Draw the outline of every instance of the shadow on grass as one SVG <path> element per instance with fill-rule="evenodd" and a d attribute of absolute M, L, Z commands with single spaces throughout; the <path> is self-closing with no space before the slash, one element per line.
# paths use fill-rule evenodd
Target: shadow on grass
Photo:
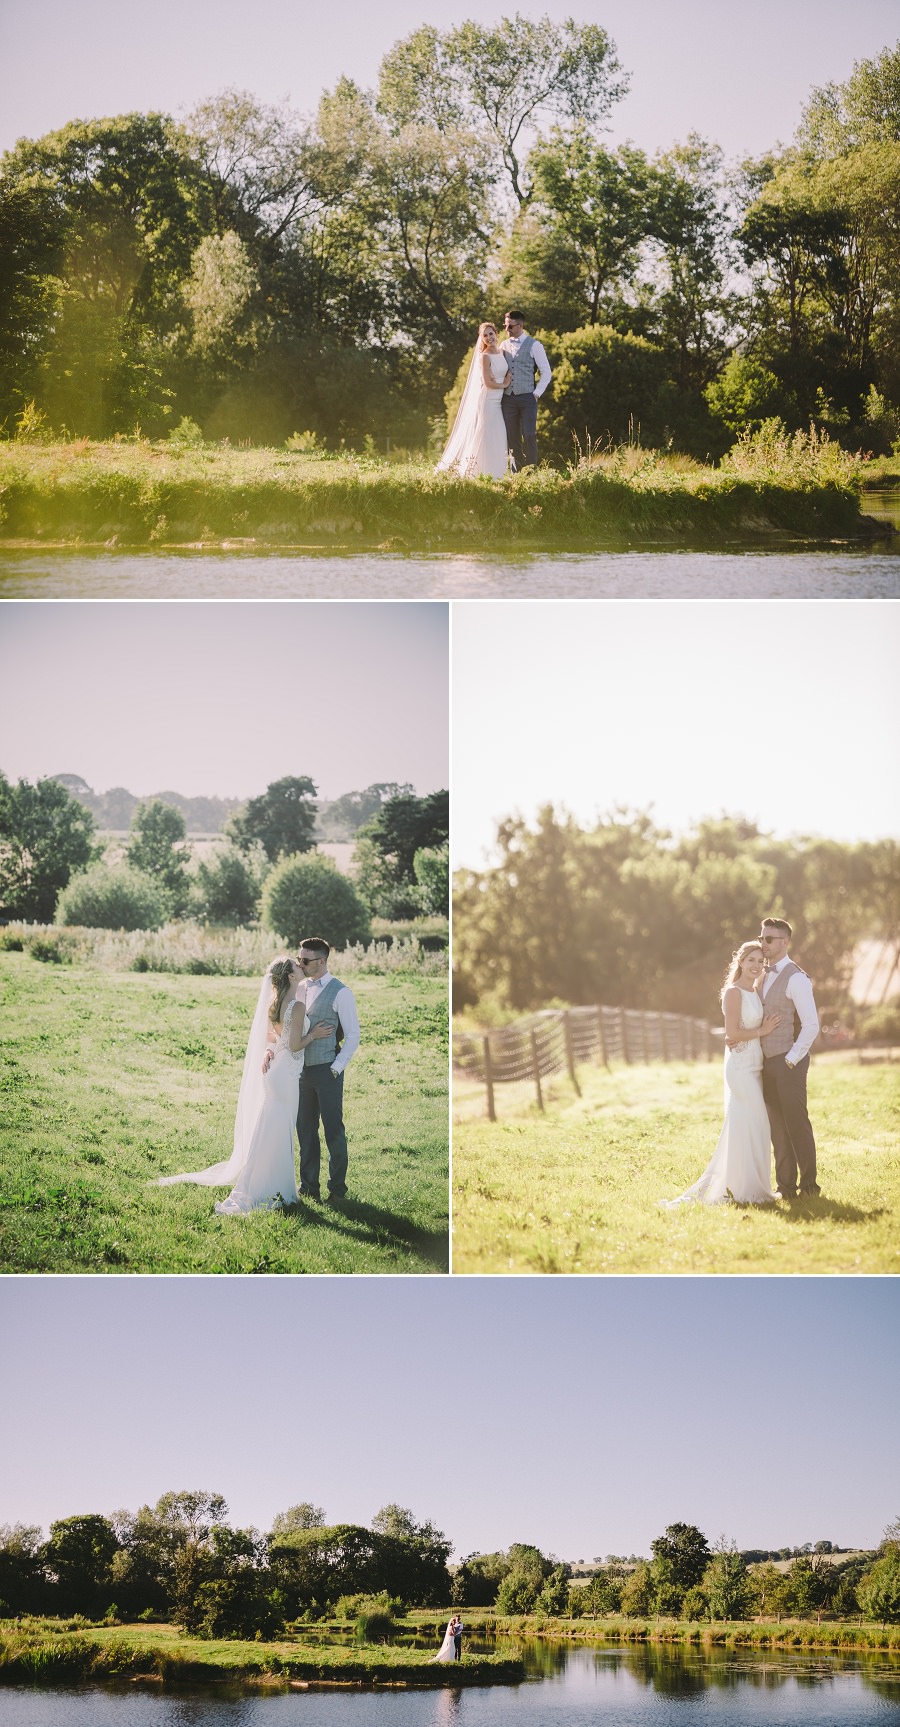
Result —
<path fill-rule="evenodd" d="M 866 1209 L 820 1196 L 801 1196 L 782 1202 L 779 1208 L 779 1217 L 790 1223 L 799 1223 L 822 1220 L 843 1224 L 874 1222 L 885 1215 L 886 1207 L 879 1206 Z"/>
<path fill-rule="evenodd" d="M 302 1200 L 296 1204 L 284 1208 L 283 1216 L 314 1225 L 316 1229 L 347 1237 L 350 1241 L 359 1241 L 362 1236 L 368 1236 L 373 1244 L 394 1243 L 405 1250 L 413 1249 L 429 1262 L 443 1269 L 449 1264 L 449 1230 L 429 1230 L 415 1224 L 409 1218 L 366 1202 L 348 1197 L 333 1205 Z"/>

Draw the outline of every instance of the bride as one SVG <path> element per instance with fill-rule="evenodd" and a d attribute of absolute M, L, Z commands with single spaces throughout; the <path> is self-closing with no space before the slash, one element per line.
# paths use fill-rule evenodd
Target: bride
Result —
<path fill-rule="evenodd" d="M 432 1664 L 453 1662 L 457 1659 L 454 1633 L 457 1622 L 457 1618 L 454 1613 L 449 1622 L 441 1646 L 437 1654 L 430 1658 Z"/>
<path fill-rule="evenodd" d="M 508 473 L 508 439 L 502 409 L 503 391 L 510 378 L 506 354 L 500 350 L 496 328 L 491 322 L 481 323 L 464 391 L 449 440 L 437 466 L 437 471 L 449 470 L 466 479 L 484 475 L 500 478 Z"/>
<path fill-rule="evenodd" d="M 280 956 L 271 963 L 263 980 L 247 1047 L 236 1114 L 232 1157 L 203 1171 L 161 1177 L 158 1186 L 186 1182 L 209 1186 L 234 1185 L 229 1197 L 215 1205 L 216 1214 L 243 1214 L 257 1208 L 298 1202 L 294 1157 L 294 1135 L 298 1109 L 300 1076 L 306 1044 L 330 1032 L 327 1026 L 319 1024 L 308 1031 L 305 1010 L 305 990 L 301 968 L 290 956 Z"/>
<path fill-rule="evenodd" d="M 721 995 L 727 1042 L 724 1061 L 725 1119 L 716 1150 L 701 1177 L 683 1195 L 664 1204 L 674 1206 L 691 1200 L 713 1205 L 729 1198 L 744 1204 L 768 1204 L 774 1200 L 771 1184 L 771 1133 L 762 1087 L 763 1056 L 760 1039 L 776 1028 L 781 1015 L 766 1014 L 757 987 L 764 970 L 763 949 L 758 941 L 747 941 L 737 950 L 727 971 Z"/>

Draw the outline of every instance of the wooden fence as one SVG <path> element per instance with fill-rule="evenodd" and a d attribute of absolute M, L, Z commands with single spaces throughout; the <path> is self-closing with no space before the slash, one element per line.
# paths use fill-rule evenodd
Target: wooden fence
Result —
<path fill-rule="evenodd" d="M 495 1086 L 528 1079 L 534 1080 L 538 1105 L 544 1110 L 542 1079 L 566 1072 L 580 1096 L 576 1064 L 591 1061 L 609 1067 L 614 1060 L 630 1063 L 678 1060 L 710 1060 L 714 1049 L 719 1049 L 711 1027 L 703 1020 L 680 1015 L 598 1005 L 560 1010 L 545 1010 L 504 1028 L 477 1035 L 461 1033 L 454 1035 L 454 1068 L 485 1085 L 489 1119 L 496 1121 Z"/>

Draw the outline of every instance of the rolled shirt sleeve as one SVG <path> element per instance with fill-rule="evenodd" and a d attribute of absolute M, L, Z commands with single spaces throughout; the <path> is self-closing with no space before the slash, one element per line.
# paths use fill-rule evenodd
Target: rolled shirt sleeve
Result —
<path fill-rule="evenodd" d="M 344 1041 L 332 1066 L 332 1072 L 337 1075 L 343 1072 L 359 1048 L 361 1037 L 358 1015 L 355 999 L 350 989 L 344 985 L 338 992 L 334 999 L 334 1005 L 344 1033 Z"/>
<path fill-rule="evenodd" d="M 537 384 L 534 391 L 535 399 L 540 398 L 551 381 L 552 373 L 543 344 L 535 340 L 532 347 L 532 356 L 537 367 L 539 375 Z"/>
<path fill-rule="evenodd" d="M 796 1065 L 807 1055 L 819 1031 L 819 1020 L 815 1004 L 812 982 L 803 972 L 794 972 L 788 982 L 786 992 L 789 1000 L 793 1003 L 800 1020 L 800 1028 L 794 1043 L 785 1058 L 791 1065 Z"/>

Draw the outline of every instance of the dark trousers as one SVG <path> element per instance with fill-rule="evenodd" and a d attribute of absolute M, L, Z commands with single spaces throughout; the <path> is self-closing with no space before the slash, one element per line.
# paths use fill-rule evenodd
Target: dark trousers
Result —
<path fill-rule="evenodd" d="M 506 429 L 508 446 L 518 471 L 526 465 L 538 465 L 538 455 L 536 429 L 537 403 L 533 393 L 523 394 L 504 394 L 502 398 L 502 410 Z"/>
<path fill-rule="evenodd" d="M 454 1635 L 454 1641 L 456 1658 L 457 1660 L 461 1659 L 462 1647 L 462 1634 L 461 1632 Z"/>
<path fill-rule="evenodd" d="M 348 1152 L 342 1111 L 343 1075 L 334 1076 L 328 1063 L 304 1065 L 300 1078 L 297 1129 L 300 1148 L 300 1191 L 317 1197 L 320 1191 L 320 1164 L 321 1150 L 319 1128 L 321 1122 L 329 1155 L 329 1193 L 337 1198 L 345 1195 Z"/>
<path fill-rule="evenodd" d="M 787 1068 L 784 1054 L 764 1058 L 763 1088 L 774 1150 L 776 1178 L 779 1190 L 787 1198 L 798 1192 L 814 1194 L 819 1191 L 816 1181 L 816 1145 L 807 1110 L 807 1083 L 809 1056 L 804 1057 L 793 1069 Z"/>

